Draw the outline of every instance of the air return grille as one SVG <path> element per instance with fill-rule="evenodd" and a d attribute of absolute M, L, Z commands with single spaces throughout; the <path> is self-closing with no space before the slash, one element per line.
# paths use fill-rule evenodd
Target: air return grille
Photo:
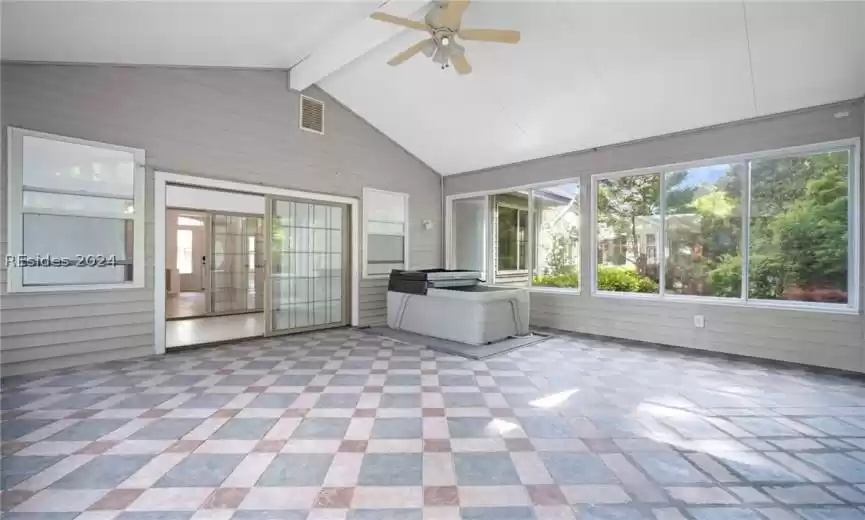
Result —
<path fill-rule="evenodd" d="M 321 101 L 311 98 L 305 96 L 301 96 L 300 105 L 300 125 L 301 129 L 324 134 L 323 121 L 324 104 Z"/>

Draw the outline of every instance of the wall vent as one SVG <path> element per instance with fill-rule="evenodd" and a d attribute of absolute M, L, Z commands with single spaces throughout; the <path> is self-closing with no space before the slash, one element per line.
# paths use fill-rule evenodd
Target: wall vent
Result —
<path fill-rule="evenodd" d="M 324 123 L 323 119 L 324 107 L 324 102 L 305 96 L 301 95 L 300 100 L 300 128 L 304 130 L 324 134 Z"/>

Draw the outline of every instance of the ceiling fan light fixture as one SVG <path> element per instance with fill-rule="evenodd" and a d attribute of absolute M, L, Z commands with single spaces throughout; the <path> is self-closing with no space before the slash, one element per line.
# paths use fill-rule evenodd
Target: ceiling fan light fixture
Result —
<path fill-rule="evenodd" d="M 442 45 L 446 46 L 450 43 L 450 39 L 447 36 L 443 36 L 441 40 Z"/>

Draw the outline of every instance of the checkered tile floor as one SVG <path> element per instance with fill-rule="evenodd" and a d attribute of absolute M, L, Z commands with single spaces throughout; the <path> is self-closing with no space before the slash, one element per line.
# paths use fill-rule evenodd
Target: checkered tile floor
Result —
<path fill-rule="evenodd" d="M 843 520 L 865 518 L 865 382 L 680 352 L 561 337 L 487 361 L 472 362 L 348 329 L 237 344 L 4 381 L 2 397 L 2 502 L 5 519 L 152 520 L 224 519 L 335 520 L 499 520 L 550 519 Z"/>

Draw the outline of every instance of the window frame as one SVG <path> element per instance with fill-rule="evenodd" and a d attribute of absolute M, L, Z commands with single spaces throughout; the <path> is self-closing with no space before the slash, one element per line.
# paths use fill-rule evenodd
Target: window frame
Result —
<path fill-rule="evenodd" d="M 521 242 L 519 238 L 520 227 L 519 222 L 520 212 L 526 213 L 526 225 L 524 230 L 527 235 L 530 227 L 528 221 L 530 217 L 528 205 L 524 208 L 519 207 L 514 204 L 503 202 L 496 202 L 495 208 L 496 214 L 496 226 L 499 226 L 499 208 L 504 208 L 514 210 L 516 214 L 516 237 L 515 244 L 517 269 L 503 269 L 499 268 L 498 263 L 501 257 L 497 252 L 499 235 L 497 230 L 496 237 L 496 242 L 494 250 L 496 259 L 495 275 L 520 275 L 529 273 L 528 266 L 528 257 L 526 252 L 521 247 Z M 520 260 L 522 259 L 527 268 L 519 269 Z M 525 250 L 529 250 L 528 240 L 526 240 Z"/>
<path fill-rule="evenodd" d="M 23 153 L 23 137 L 30 137 L 126 152 L 133 155 L 135 162 L 133 182 L 133 204 L 134 212 L 131 219 L 133 223 L 133 233 L 132 280 L 127 282 L 55 285 L 23 285 L 23 272 L 21 268 L 7 267 L 7 293 L 58 293 L 88 291 L 104 291 L 145 288 L 145 224 L 146 220 L 145 175 L 145 151 L 141 149 L 41 132 L 10 126 L 7 130 L 7 226 L 8 240 L 6 254 L 14 257 L 23 254 Z M 61 216 L 90 216 L 102 218 L 106 215 L 74 214 L 60 210 L 44 210 L 39 213 Z M 95 192 L 65 192 L 61 190 L 44 190 L 51 193 L 79 194 L 83 196 L 100 196 Z"/>
<path fill-rule="evenodd" d="M 841 314 L 858 314 L 860 310 L 860 291 L 861 211 L 862 198 L 861 189 L 861 142 L 858 137 L 840 140 L 720 157 L 610 173 L 592 174 L 590 180 L 591 188 L 590 227 L 592 249 L 590 273 L 591 296 L 645 300 L 681 302 L 695 304 L 714 304 L 744 307 L 801 310 Z M 844 304 L 787 300 L 771 300 L 748 298 L 750 211 L 751 161 L 829 153 L 839 151 L 849 151 L 848 182 L 848 302 Z M 742 259 L 742 289 L 740 297 L 724 297 L 674 294 L 666 292 L 666 175 L 670 171 L 737 162 L 746 164 L 745 178 L 743 180 L 742 237 L 740 248 Z M 597 188 L 600 180 L 656 173 L 660 175 L 660 215 L 662 224 L 658 236 L 659 290 L 658 294 L 621 292 L 598 290 L 597 285 L 598 251 L 598 227 Z"/>
<path fill-rule="evenodd" d="M 389 278 L 389 274 L 369 274 L 368 252 L 369 234 L 368 232 L 369 214 L 367 202 L 369 193 L 376 192 L 392 196 L 398 196 L 403 199 L 404 209 L 403 234 L 402 233 L 404 250 L 403 255 L 403 269 L 410 270 L 409 258 L 410 226 L 409 199 L 409 194 L 402 192 L 391 191 L 368 187 L 363 187 L 362 194 L 362 256 L 361 260 L 362 266 L 362 279 L 385 279 Z"/>

